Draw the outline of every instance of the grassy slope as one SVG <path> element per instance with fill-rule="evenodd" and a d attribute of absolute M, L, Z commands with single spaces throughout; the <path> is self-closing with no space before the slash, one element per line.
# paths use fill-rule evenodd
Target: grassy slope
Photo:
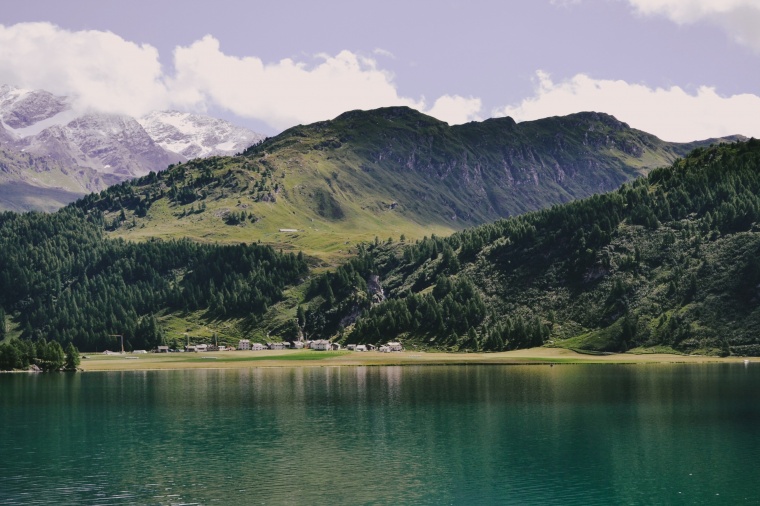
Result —
<path fill-rule="evenodd" d="M 206 192 L 205 198 L 184 204 L 164 196 L 153 201 L 146 217 L 134 216 L 134 206 L 122 201 L 127 220 L 112 235 L 129 239 L 190 237 L 202 241 L 245 242 L 260 241 L 286 249 L 299 250 L 333 264 L 356 252 L 356 243 L 405 237 L 410 240 L 433 234 L 441 236 L 471 226 L 616 188 L 624 181 L 670 163 L 685 150 L 682 145 L 668 143 L 628 127 L 609 116 L 589 113 L 516 124 L 509 117 L 453 127 L 407 108 L 390 108 L 367 112 L 355 111 L 344 114 L 332 121 L 296 127 L 248 151 L 245 156 L 194 161 L 169 169 L 168 174 L 185 174 L 169 183 L 164 173 L 159 181 L 136 180 L 132 188 L 140 200 L 161 187 L 167 192 L 172 184 L 180 188 L 198 179 L 203 172 L 211 169 L 215 183 L 193 187 L 195 194 Z M 243 211 L 256 215 L 256 221 L 238 225 L 225 225 L 226 213 Z M 94 204 L 97 199 L 84 205 L 103 208 L 109 222 L 121 214 L 120 202 Z M 203 203 L 206 211 L 189 213 Z M 295 228 L 299 232 L 279 232 Z"/>

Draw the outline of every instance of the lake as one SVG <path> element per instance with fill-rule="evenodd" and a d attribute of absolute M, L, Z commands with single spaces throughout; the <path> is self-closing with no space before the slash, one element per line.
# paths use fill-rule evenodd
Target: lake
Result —
<path fill-rule="evenodd" d="M 258 368 L 253 369 L 0 375 L 0 504 L 604 504 L 758 504 L 760 489 L 755 467 L 760 457 L 760 364 L 718 364 L 342 367 Z"/>

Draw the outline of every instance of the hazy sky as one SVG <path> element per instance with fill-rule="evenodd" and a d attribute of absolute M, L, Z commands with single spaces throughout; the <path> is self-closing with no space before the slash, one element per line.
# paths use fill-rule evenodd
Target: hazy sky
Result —
<path fill-rule="evenodd" d="M 0 82 L 77 97 L 77 106 L 138 115 L 153 109 L 169 108 L 211 113 L 270 134 L 296 124 L 333 118 L 343 111 L 406 104 L 453 124 L 508 114 L 519 121 L 586 110 L 605 111 L 634 126 L 669 140 L 690 140 L 737 133 L 760 138 L 760 0 L 525 0 L 351 1 L 133 0 L 124 3 L 104 0 L 4 0 L 0 14 Z"/>

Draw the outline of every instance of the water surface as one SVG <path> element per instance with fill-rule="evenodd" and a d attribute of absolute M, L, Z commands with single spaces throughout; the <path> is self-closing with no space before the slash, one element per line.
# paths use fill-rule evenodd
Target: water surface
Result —
<path fill-rule="evenodd" d="M 760 489 L 755 466 L 760 454 L 760 364 L 595 365 L 343 367 L 0 375 L 0 504 L 629 504 L 758 504 Z"/>

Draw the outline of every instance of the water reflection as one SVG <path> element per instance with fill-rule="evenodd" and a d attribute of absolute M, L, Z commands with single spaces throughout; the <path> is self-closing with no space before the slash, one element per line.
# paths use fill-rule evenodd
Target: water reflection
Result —
<path fill-rule="evenodd" d="M 5 436 L 0 442 L 0 504 L 117 503 L 298 503 L 599 504 L 702 503 L 708 498 L 734 503 L 759 496 L 760 486 L 748 477 L 760 452 L 758 391 L 760 368 L 728 365 L 543 366 L 347 367 L 92 373 L 61 375 L 0 375 L 0 418 Z"/>

